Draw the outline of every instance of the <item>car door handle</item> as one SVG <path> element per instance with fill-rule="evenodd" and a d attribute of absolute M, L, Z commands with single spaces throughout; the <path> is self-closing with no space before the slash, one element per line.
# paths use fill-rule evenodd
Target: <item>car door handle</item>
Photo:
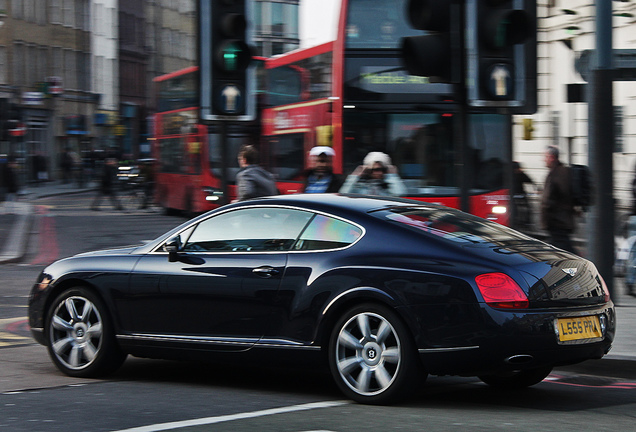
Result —
<path fill-rule="evenodd" d="M 253 269 L 252 272 L 264 278 L 270 278 L 275 275 L 278 275 L 280 272 L 274 268 L 269 266 L 264 266 Z"/>

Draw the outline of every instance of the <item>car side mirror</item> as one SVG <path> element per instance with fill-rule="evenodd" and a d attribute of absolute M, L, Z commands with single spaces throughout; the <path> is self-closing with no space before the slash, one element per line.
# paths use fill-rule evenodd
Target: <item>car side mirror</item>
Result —
<path fill-rule="evenodd" d="M 168 253 L 169 257 L 169 262 L 176 262 L 178 259 L 178 254 L 180 250 L 181 246 L 180 236 L 176 237 L 172 238 L 166 242 L 163 246 L 163 250 Z"/>

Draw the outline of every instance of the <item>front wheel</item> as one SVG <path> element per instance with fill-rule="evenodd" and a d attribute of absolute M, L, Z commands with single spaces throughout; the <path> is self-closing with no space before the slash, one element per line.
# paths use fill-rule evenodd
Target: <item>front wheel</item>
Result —
<path fill-rule="evenodd" d="M 492 387 L 504 389 L 517 389 L 529 387 L 539 383 L 545 379 L 552 372 L 552 367 L 549 366 L 540 368 L 525 370 L 507 372 L 503 372 L 498 374 L 484 375 L 477 377 L 481 380 Z"/>
<path fill-rule="evenodd" d="M 329 342 L 329 365 L 333 376 L 340 390 L 348 397 L 357 402 L 371 404 L 387 404 L 406 397 L 413 391 L 419 382 L 420 372 L 415 348 L 408 330 L 397 315 L 391 309 L 378 305 L 369 304 L 357 306 L 347 311 L 335 325 Z"/>
<path fill-rule="evenodd" d="M 101 299 L 89 290 L 83 287 L 76 287 L 68 290 L 59 295 L 50 306 L 46 321 L 47 343 L 49 354 L 56 366 L 67 375 L 77 377 L 94 377 L 104 375 L 117 369 L 123 362 L 126 356 L 120 349 L 116 342 L 110 317 Z"/>

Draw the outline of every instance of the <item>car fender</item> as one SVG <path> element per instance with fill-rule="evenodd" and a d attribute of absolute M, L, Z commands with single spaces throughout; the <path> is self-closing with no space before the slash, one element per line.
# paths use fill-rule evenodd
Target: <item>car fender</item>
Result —
<path fill-rule="evenodd" d="M 418 318 L 411 313 L 412 309 L 407 306 L 417 294 L 412 291 L 418 290 L 418 284 L 423 287 L 430 281 L 437 286 L 444 280 L 449 284 L 460 285 L 465 295 L 464 302 L 476 303 L 473 290 L 470 285 L 461 279 L 419 270 L 406 270 L 402 268 L 351 267 L 335 269 L 318 277 L 315 282 L 330 276 L 335 277 L 337 273 L 345 272 L 352 284 L 339 290 L 333 290 L 329 298 L 325 300 L 324 305 L 318 318 L 316 329 L 315 342 L 324 345 L 335 322 L 346 309 L 363 302 L 373 302 L 383 304 L 395 310 L 414 333 L 418 327 Z"/>
<path fill-rule="evenodd" d="M 120 323 L 117 318 L 122 314 L 114 313 L 116 307 L 114 298 L 115 292 L 128 290 L 128 283 L 131 272 L 140 256 L 126 254 L 120 256 L 114 255 L 108 256 L 108 260 L 104 260 L 102 255 L 100 260 L 96 260 L 94 256 L 80 256 L 63 259 L 52 264 L 43 270 L 37 280 L 29 300 L 30 316 L 30 324 L 32 328 L 43 328 L 46 314 L 51 302 L 63 291 L 74 286 L 82 285 L 93 289 L 102 299 L 110 311 L 116 329 L 120 328 Z M 129 265 L 125 267 L 121 266 L 115 272 L 116 264 L 121 264 L 122 259 L 129 260 Z M 101 268 L 96 268 L 95 262 L 99 262 Z M 109 265 L 109 260 L 113 261 Z"/>

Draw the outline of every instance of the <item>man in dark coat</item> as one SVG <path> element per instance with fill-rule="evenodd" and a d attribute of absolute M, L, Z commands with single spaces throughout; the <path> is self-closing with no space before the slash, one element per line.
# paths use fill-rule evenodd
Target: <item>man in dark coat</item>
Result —
<path fill-rule="evenodd" d="M 241 168 L 237 174 L 236 181 L 238 191 L 237 196 L 237 201 L 241 201 L 262 196 L 277 195 L 278 191 L 273 175 L 258 165 L 258 151 L 253 145 L 245 145 L 240 150 L 238 156 L 238 161 Z"/>
<path fill-rule="evenodd" d="M 0 185 L 4 184 L 6 195 L 5 197 L 6 201 L 17 201 L 17 194 L 19 189 L 17 177 L 17 171 L 18 167 L 15 159 L 11 157 L 8 160 L 3 170 L 0 165 L 0 171 L 3 177 Z"/>
<path fill-rule="evenodd" d="M 123 209 L 117 197 L 116 191 L 117 171 L 117 161 L 113 158 L 108 158 L 104 164 L 100 181 L 100 187 L 96 196 L 91 206 L 91 210 L 99 210 L 99 205 L 103 196 L 108 196 L 110 199 L 112 204 L 118 211 Z"/>
<path fill-rule="evenodd" d="M 545 181 L 541 203 L 541 214 L 542 226 L 549 234 L 551 243 L 555 246 L 568 251 L 576 253 L 575 249 L 572 243 L 571 235 L 575 227 L 575 211 L 571 195 L 571 188 L 570 173 L 569 168 L 562 164 L 559 159 L 559 151 L 557 147 L 553 146 L 549 146 L 546 150 L 545 155 L 545 161 L 549 171 Z"/>
<path fill-rule="evenodd" d="M 313 167 L 305 173 L 305 182 L 303 188 L 303 192 L 308 193 L 334 193 L 338 192 L 343 182 L 340 176 L 333 173 L 333 159 L 335 152 L 332 147 L 326 146 L 316 146 L 311 149 L 309 155 L 312 159 Z"/>

